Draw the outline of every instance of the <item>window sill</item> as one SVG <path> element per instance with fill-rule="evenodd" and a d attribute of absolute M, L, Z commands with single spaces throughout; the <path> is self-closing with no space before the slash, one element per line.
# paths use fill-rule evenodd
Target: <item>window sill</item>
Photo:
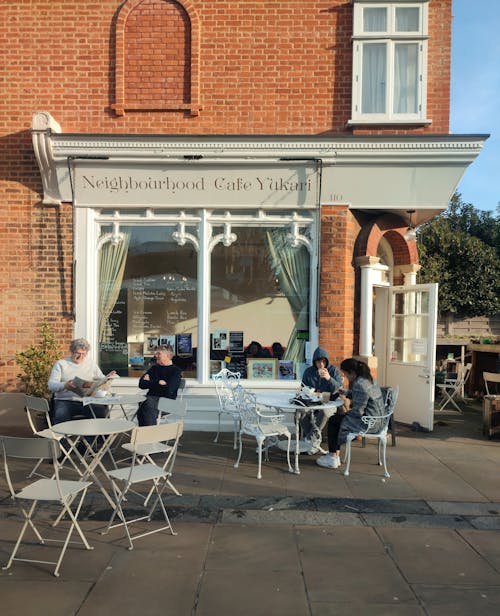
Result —
<path fill-rule="evenodd" d="M 364 126 L 370 125 L 374 126 L 389 125 L 410 125 L 415 126 L 430 125 L 433 121 L 430 119 L 384 119 L 351 119 L 347 121 L 346 126 L 355 126 L 359 125 Z"/>

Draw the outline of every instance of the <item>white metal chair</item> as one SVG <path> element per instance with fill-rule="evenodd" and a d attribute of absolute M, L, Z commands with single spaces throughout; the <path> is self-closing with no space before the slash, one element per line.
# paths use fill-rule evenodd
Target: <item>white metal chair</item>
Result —
<path fill-rule="evenodd" d="M 169 466 L 169 460 L 172 460 L 172 451 L 176 451 L 179 439 L 182 433 L 182 421 L 151 426 L 136 427 L 133 432 L 131 440 L 132 450 L 132 462 L 130 466 L 109 471 L 108 475 L 112 484 L 115 501 L 115 508 L 108 524 L 102 534 L 106 534 L 113 527 L 124 526 L 129 543 L 129 549 L 133 550 L 133 542 L 139 538 L 169 529 L 172 535 L 176 534 L 173 529 L 167 514 L 162 498 L 162 494 L 171 475 L 173 463 Z M 153 503 L 145 515 L 137 518 L 126 520 L 122 505 L 132 487 L 141 483 L 151 483 L 153 491 L 156 495 Z M 139 453 L 141 446 L 168 442 L 174 441 L 173 450 L 166 451 L 166 459 L 163 465 L 152 462 L 144 462 L 143 456 Z M 154 512 L 159 504 L 166 525 L 132 536 L 129 531 L 129 525 L 142 520 L 150 521 Z M 117 516 L 121 521 L 115 524 L 113 522 Z"/>
<path fill-rule="evenodd" d="M 158 403 L 158 409 L 157 424 L 165 422 L 177 421 L 187 415 L 187 403 L 181 399 L 172 399 L 161 397 Z"/>
<path fill-rule="evenodd" d="M 29 424 L 35 436 L 47 439 L 52 439 L 58 441 L 62 456 L 58 463 L 59 470 L 67 462 L 71 464 L 76 472 L 81 476 L 82 474 L 79 468 L 69 454 L 68 449 L 60 442 L 65 438 L 61 435 L 53 432 L 51 423 L 49 405 L 47 399 L 40 397 L 25 395 L 25 408 Z M 37 472 L 39 467 L 44 459 L 40 458 L 28 476 L 30 479 L 33 475 L 44 476 Z M 47 427 L 40 428 L 40 424 Z"/>
<path fill-rule="evenodd" d="M 361 418 L 365 427 L 355 432 L 351 432 L 347 435 L 346 446 L 346 467 L 344 473 L 345 476 L 349 476 L 351 456 L 351 447 L 352 441 L 359 437 L 363 439 L 376 439 L 378 442 L 378 464 L 384 467 L 384 477 L 390 477 L 386 463 L 386 455 L 387 437 L 389 426 L 389 421 L 393 415 L 395 406 L 399 395 L 399 385 L 392 388 L 387 388 L 385 400 L 385 414 L 381 416 L 371 416 L 365 415 Z"/>
<path fill-rule="evenodd" d="M 451 403 L 460 413 L 463 410 L 457 405 L 456 398 L 462 396 L 463 389 L 467 382 L 471 372 L 472 363 L 468 363 L 463 366 L 459 367 L 456 379 L 446 379 L 444 384 L 437 384 L 436 386 L 441 393 L 442 401 L 440 406 L 437 412 L 444 410 L 447 405 Z"/>
<path fill-rule="evenodd" d="M 289 471 L 294 472 L 290 462 L 290 451 L 291 435 L 287 426 L 283 424 L 284 415 L 275 413 L 265 412 L 258 410 L 255 395 L 238 386 L 235 390 L 235 398 L 240 415 L 241 421 L 239 432 L 239 455 L 234 467 L 238 469 L 242 454 L 242 435 L 254 436 L 257 442 L 258 466 L 257 478 L 261 479 L 262 455 L 262 447 L 266 439 L 283 436 L 287 438 L 287 460 Z M 266 449 L 266 460 L 267 458 L 267 447 Z"/>
<path fill-rule="evenodd" d="M 8 562 L 2 569 L 9 569 L 14 561 L 20 561 L 34 563 L 52 564 L 56 565 L 53 574 L 59 577 L 59 570 L 68 545 L 71 541 L 72 533 L 76 530 L 85 548 L 89 550 L 93 549 L 88 543 L 84 534 L 78 523 L 78 516 L 88 488 L 92 482 L 63 480 L 59 478 L 59 467 L 57 460 L 59 453 L 59 445 L 57 441 L 45 438 L 24 438 L 0 436 L 1 449 L 3 457 L 6 480 L 12 499 L 18 504 L 24 520 L 21 530 Z M 34 522 L 37 507 L 40 502 L 56 502 L 61 506 L 61 516 L 67 515 L 70 521 L 69 529 L 64 539 L 51 539 L 42 537 Z M 45 459 L 52 460 L 54 472 L 53 479 L 42 478 L 18 490 L 14 485 L 9 465 L 9 458 L 34 460 Z M 16 557 L 28 527 L 29 526 L 40 543 L 51 542 L 57 542 L 63 545 L 57 561 L 47 561 Z M 21 501 L 32 501 L 28 509 Z M 72 503 L 76 504 L 72 510 Z M 79 499 L 75 498 L 80 495 Z"/>
<path fill-rule="evenodd" d="M 224 368 L 215 375 L 213 377 L 218 398 L 219 407 L 218 414 L 218 427 L 214 442 L 218 442 L 220 432 L 221 418 L 221 414 L 227 414 L 232 417 L 234 425 L 233 432 L 234 436 L 233 441 L 233 448 L 237 449 L 237 441 L 240 425 L 240 413 L 235 400 L 235 390 L 240 384 L 240 373 L 231 371 L 226 368 Z"/>

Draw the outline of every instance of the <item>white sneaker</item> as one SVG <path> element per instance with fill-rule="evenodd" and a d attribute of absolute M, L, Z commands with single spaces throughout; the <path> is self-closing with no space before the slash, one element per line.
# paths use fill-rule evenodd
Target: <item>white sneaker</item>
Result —
<path fill-rule="evenodd" d="M 337 469 L 340 465 L 340 458 L 336 455 L 333 456 L 329 455 L 325 455 L 320 457 L 315 461 L 320 466 L 324 468 Z"/>

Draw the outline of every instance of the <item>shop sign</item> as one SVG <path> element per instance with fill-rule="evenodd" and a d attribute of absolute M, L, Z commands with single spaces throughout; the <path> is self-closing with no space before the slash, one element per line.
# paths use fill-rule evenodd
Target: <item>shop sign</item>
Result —
<path fill-rule="evenodd" d="M 207 164 L 187 165 L 153 165 L 148 168 L 113 165 L 97 165 L 95 161 L 77 161 L 72 169 L 75 206 L 92 207 L 219 207 L 243 208 L 248 207 L 288 208 L 292 207 L 301 208 L 318 206 L 319 175 L 315 165 L 293 164 L 252 164 L 247 167 L 224 164 L 211 165 Z"/>

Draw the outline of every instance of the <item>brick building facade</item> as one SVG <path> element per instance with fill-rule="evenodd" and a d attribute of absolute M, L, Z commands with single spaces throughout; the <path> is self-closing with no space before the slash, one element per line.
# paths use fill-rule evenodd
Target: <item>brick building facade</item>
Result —
<path fill-rule="evenodd" d="M 123 386 L 136 384 L 130 355 L 147 355 L 146 340 L 192 331 L 198 354 L 188 371 L 193 392 L 208 385 L 214 359 L 211 336 L 225 325 L 212 326 L 211 311 L 216 303 L 224 312 L 245 302 L 232 287 L 223 291 L 213 255 L 234 278 L 243 262 L 242 277 L 257 267 L 256 254 L 236 247 L 248 235 L 248 246 L 268 246 L 269 236 L 254 238 L 259 228 L 287 230 L 310 257 L 305 324 L 298 325 L 298 311 L 281 285 L 276 297 L 289 299 L 297 337 L 326 347 L 335 363 L 355 353 L 370 358 L 376 352 L 370 343 L 372 299 L 361 301 L 361 267 L 374 267 L 379 284 L 412 282 L 419 265 L 415 241 L 404 240 L 411 210 L 418 225 L 444 209 L 463 172 L 482 148 L 483 136 L 449 135 L 451 0 L 407 1 L 296 0 L 282 1 L 179 0 L 21 1 L 3 6 L 0 39 L 5 56 L 1 118 L 3 154 L 0 164 L 0 384 L 5 391 L 18 388 L 15 354 L 33 341 L 43 320 L 52 324 L 64 349 L 74 335 L 90 339 L 97 360 L 104 361 L 106 347 L 125 354 Z M 122 228 L 132 244 L 146 241 L 138 231 L 163 227 L 177 233 L 179 250 L 189 244 L 193 251 L 176 255 L 181 262 L 194 257 L 198 266 L 173 272 L 194 285 L 186 302 L 196 305 L 159 324 L 131 316 L 134 284 L 151 284 L 153 273 L 144 252 L 139 270 L 122 281 L 120 296 L 127 307 L 127 322 L 108 323 L 107 343 L 99 330 L 102 246 L 122 242 Z M 245 345 L 259 334 L 264 312 L 247 330 L 248 314 L 232 327 L 243 332 Z M 264 200 L 256 200 L 263 173 L 270 181 Z M 151 197 L 157 176 L 163 179 L 164 192 Z M 245 301 L 256 301 L 276 295 L 252 293 Z M 213 258 L 200 265 L 205 246 Z M 170 292 L 154 288 L 148 298 Z M 109 321 L 117 306 L 105 310 Z M 112 328 L 123 330 L 115 341 Z M 241 239 L 231 239 L 238 226 Z M 295 362 L 308 360 L 296 353 Z M 232 324 L 234 315 L 223 312 Z"/>

